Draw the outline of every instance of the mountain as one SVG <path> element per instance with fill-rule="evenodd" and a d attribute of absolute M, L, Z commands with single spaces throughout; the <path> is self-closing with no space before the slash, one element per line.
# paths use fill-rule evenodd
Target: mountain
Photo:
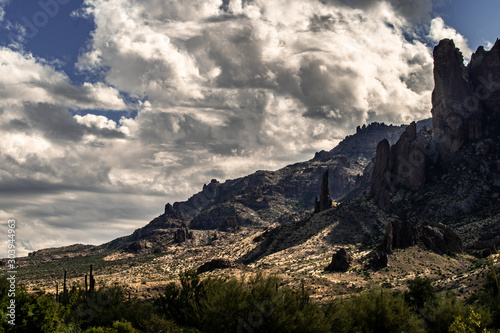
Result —
<path fill-rule="evenodd" d="M 462 55 L 451 40 L 443 40 L 434 49 L 435 67 L 434 71 L 435 87 L 432 97 L 433 129 L 417 131 L 415 126 L 409 126 L 396 144 L 392 145 L 389 151 L 387 142 L 380 143 L 376 161 L 371 192 L 380 208 L 405 220 L 411 220 L 415 225 L 425 221 L 439 222 L 456 230 L 471 251 L 477 250 L 487 254 L 500 244 L 500 161 L 500 40 L 496 42 L 490 51 L 486 51 L 481 47 L 473 54 L 468 65 L 464 67 Z"/>
<path fill-rule="evenodd" d="M 153 219 L 146 225 L 134 231 L 131 235 L 122 237 L 96 247 L 89 246 L 80 254 L 94 254 L 109 250 L 114 251 L 118 250 L 127 253 L 157 253 L 168 244 L 175 244 L 174 238 L 175 232 L 181 228 L 183 221 L 187 221 L 191 230 L 214 230 L 223 229 L 227 221 L 236 220 L 236 226 L 243 227 L 265 228 L 275 224 L 283 224 L 300 221 L 309 215 L 314 207 L 314 198 L 320 193 L 321 179 L 324 172 L 329 169 L 329 193 L 331 198 L 338 200 L 360 186 L 366 186 L 367 180 L 363 180 L 363 175 L 373 162 L 377 142 L 385 138 L 394 144 L 404 130 L 405 126 L 387 125 L 383 123 L 374 123 L 358 127 L 355 134 L 348 136 L 330 151 L 317 152 L 311 160 L 290 165 L 276 171 L 258 171 L 250 175 L 221 183 L 214 179 L 186 201 L 166 204 L 164 213 Z M 418 123 L 420 127 L 432 127 L 431 118 Z M 37 251 L 33 255 L 40 255 L 41 251 Z M 47 256 L 48 259 L 61 257 Z"/>
<path fill-rule="evenodd" d="M 147 293 L 167 282 L 176 280 L 180 272 L 197 269 L 207 276 L 263 272 L 282 276 L 287 284 L 298 286 L 299 281 L 306 280 L 314 298 L 322 300 L 359 291 L 375 283 L 399 290 L 406 288 L 406 282 L 421 274 L 432 279 L 441 289 L 460 290 L 463 296 L 472 293 L 482 283 L 488 262 L 480 258 L 490 255 L 500 244 L 500 41 L 489 51 L 479 48 L 465 67 L 462 55 L 451 40 L 442 40 L 434 50 L 435 63 L 432 119 L 406 126 L 397 126 L 375 123 L 359 128 L 330 151 L 318 152 L 311 160 L 294 164 L 275 171 L 258 171 L 250 175 L 221 183 L 214 179 L 186 201 L 166 205 L 164 213 L 130 235 L 99 246 L 76 246 L 38 251 L 19 261 L 27 280 L 42 284 L 42 275 L 52 274 L 57 267 L 71 264 L 74 279 L 81 278 L 84 266 L 94 262 L 98 276 L 108 282 L 126 282 Z M 315 209 L 315 197 L 321 194 L 319 209 Z"/>
<path fill-rule="evenodd" d="M 312 160 L 291 165 L 276 171 L 258 171 L 251 175 L 222 183 L 214 180 L 204 186 L 202 191 L 194 195 L 185 202 L 177 202 L 172 206 L 187 218 L 191 218 L 190 227 L 196 229 L 217 229 L 227 218 L 236 217 L 238 225 L 267 226 L 276 222 L 284 223 L 302 218 L 314 207 L 314 197 L 319 194 L 321 183 L 321 177 L 325 171 L 329 170 L 330 195 L 334 200 L 338 200 L 354 189 L 359 181 L 359 177 L 375 155 L 376 143 L 385 137 L 393 143 L 404 130 L 404 126 L 397 126 L 374 123 L 367 126 L 359 127 L 356 134 L 347 137 L 330 151 L 322 151 L 317 153 Z"/>

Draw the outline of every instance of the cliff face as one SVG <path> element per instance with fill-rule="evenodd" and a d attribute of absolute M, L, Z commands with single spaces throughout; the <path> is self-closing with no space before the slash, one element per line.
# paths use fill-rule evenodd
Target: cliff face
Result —
<path fill-rule="evenodd" d="M 436 46 L 433 53 L 434 57 L 434 72 L 435 88 L 432 95 L 433 111 L 433 138 L 435 142 L 439 143 L 440 153 L 445 156 L 458 151 L 465 143 L 473 141 L 483 137 L 485 126 L 485 117 L 488 113 L 500 111 L 500 43 L 498 39 L 491 51 L 486 51 L 481 47 L 472 55 L 470 63 L 465 68 L 462 55 L 451 40 L 445 39 Z"/>
<path fill-rule="evenodd" d="M 418 132 L 415 123 L 408 126 L 395 145 L 391 146 L 389 154 L 385 143 L 377 157 L 372 176 L 372 185 L 371 192 L 380 208 L 387 210 L 391 203 L 387 198 L 387 187 L 393 188 L 403 186 L 412 190 L 421 190 L 429 180 L 436 177 L 436 169 L 447 170 L 467 158 L 472 164 L 473 159 L 459 152 L 464 145 L 489 137 L 500 131 L 500 41 L 498 41 L 490 51 L 486 51 L 481 47 L 472 55 L 471 62 L 465 67 L 462 54 L 452 40 L 444 39 L 433 50 L 435 87 L 432 94 L 432 130 L 424 129 Z"/>
<path fill-rule="evenodd" d="M 276 171 L 259 171 L 248 176 L 221 183 L 214 179 L 208 184 L 204 185 L 202 191 L 194 195 L 185 202 L 177 202 L 173 205 L 174 209 L 182 213 L 186 218 L 191 220 L 190 227 L 194 229 L 218 229 L 227 218 L 235 218 L 238 225 L 244 226 L 253 225 L 263 226 L 276 222 L 285 223 L 299 219 L 309 210 L 314 208 L 314 198 L 321 191 L 322 183 L 327 182 L 329 187 L 323 186 L 324 207 L 330 206 L 328 199 L 339 199 L 357 187 L 358 175 L 362 174 L 368 164 L 375 155 L 376 143 L 384 138 L 394 144 L 404 130 L 404 126 L 396 126 L 374 123 L 367 126 L 359 127 L 356 134 L 348 136 L 336 147 L 330 151 L 320 151 L 309 161 L 293 164 Z M 327 169 L 326 179 L 322 177 Z"/>
<path fill-rule="evenodd" d="M 466 107 L 466 101 L 470 99 L 473 92 L 473 88 L 467 77 L 463 57 L 459 49 L 456 48 L 452 40 L 445 39 L 441 41 L 434 49 L 434 75 L 435 87 L 432 96 L 432 102 L 433 106 L 432 111 L 433 118 L 434 139 L 441 143 L 442 153 L 445 154 L 456 152 L 464 143 L 468 136 L 469 127 L 474 125 L 469 123 L 476 114 L 479 115 L 479 110 L 472 110 Z M 481 133 L 471 133 L 471 139 L 480 134 Z"/>
<path fill-rule="evenodd" d="M 432 116 L 433 128 L 417 131 L 414 124 L 410 125 L 390 149 L 387 141 L 380 142 L 372 173 L 371 195 L 378 207 L 405 221 L 409 221 L 420 229 L 425 245 L 440 253 L 456 252 L 461 249 L 460 238 L 464 240 L 464 246 L 473 253 L 488 253 L 500 244 L 500 235 L 498 225 L 500 215 L 500 44 L 498 40 L 490 51 L 486 51 L 481 47 L 473 54 L 468 65 L 464 66 L 462 55 L 451 40 L 443 40 L 434 49 L 435 70 L 434 68 L 435 88 L 432 95 Z M 442 223 L 456 231 L 458 236 L 445 228 L 430 225 L 422 226 L 423 221 Z"/>

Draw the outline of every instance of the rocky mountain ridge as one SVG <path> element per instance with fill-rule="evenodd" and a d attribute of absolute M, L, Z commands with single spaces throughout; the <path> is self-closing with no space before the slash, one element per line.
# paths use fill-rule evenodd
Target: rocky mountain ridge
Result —
<path fill-rule="evenodd" d="M 57 265 L 78 262 L 82 265 L 99 259 L 99 275 L 109 281 L 122 281 L 123 276 L 128 276 L 137 289 L 150 289 L 152 279 L 163 282 L 177 279 L 179 273 L 191 269 L 207 276 L 234 275 L 251 272 L 282 275 L 292 285 L 305 278 L 318 297 L 351 294 L 375 282 L 399 290 L 405 289 L 407 281 L 421 274 L 434 280 L 441 288 L 468 291 L 476 288 L 485 271 L 484 258 L 500 246 L 500 125 L 498 89 L 500 85 L 500 41 L 488 52 L 480 47 L 467 67 L 452 41 L 444 40 L 434 49 L 436 88 L 433 94 L 432 120 L 407 126 L 389 126 L 377 123 L 358 128 L 357 133 L 347 137 L 334 149 L 317 153 L 310 161 L 297 163 L 276 171 L 259 171 L 251 175 L 222 183 L 213 180 L 187 201 L 166 205 L 164 213 L 130 235 L 97 247 L 77 245 L 66 249 L 53 249 L 38 251 L 19 263 L 25 267 L 47 267 L 47 271 Z"/>
<path fill-rule="evenodd" d="M 325 171 L 329 171 L 328 180 L 330 187 L 329 194 L 332 199 L 338 200 L 357 187 L 364 170 L 370 163 L 374 156 L 375 150 L 375 142 L 383 137 L 395 143 L 405 126 L 386 125 L 382 123 L 373 123 L 367 126 L 358 127 L 356 134 L 348 136 L 337 146 L 329 151 L 317 152 L 312 160 L 291 165 L 276 171 L 258 171 L 251 175 L 222 183 L 213 180 L 208 184 L 204 185 L 203 190 L 184 202 L 177 202 L 172 206 L 188 218 L 193 218 L 189 226 L 195 229 L 217 229 L 225 219 L 235 216 L 239 225 L 267 226 L 275 222 L 282 223 L 299 220 L 307 215 L 314 207 L 314 197 L 319 194 L 321 186 L 321 178 Z M 430 121 L 419 122 L 429 125 Z"/>

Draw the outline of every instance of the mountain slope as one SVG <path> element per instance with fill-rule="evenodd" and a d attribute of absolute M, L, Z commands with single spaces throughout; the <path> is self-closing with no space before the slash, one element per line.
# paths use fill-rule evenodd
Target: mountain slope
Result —
<path fill-rule="evenodd" d="M 314 198 L 319 192 L 322 173 L 329 169 L 330 196 L 334 199 L 339 199 L 357 187 L 358 178 L 374 156 L 377 142 L 385 138 L 394 143 L 405 127 L 374 123 L 358 129 L 356 134 L 347 137 L 336 147 L 330 151 L 322 151 L 317 153 L 313 159 L 291 165 L 276 171 L 259 171 L 248 176 L 220 183 L 215 180 L 204 186 L 202 191 L 194 195 L 187 201 L 174 203 L 173 207 L 188 218 L 192 218 L 190 227 L 196 229 L 217 229 L 226 218 L 236 217 L 239 225 L 267 226 L 276 222 L 284 223 L 297 220 L 305 216 L 314 206 Z"/>

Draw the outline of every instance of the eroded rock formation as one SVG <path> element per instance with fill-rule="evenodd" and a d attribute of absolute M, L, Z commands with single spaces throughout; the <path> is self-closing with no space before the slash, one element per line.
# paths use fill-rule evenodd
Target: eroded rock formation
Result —
<path fill-rule="evenodd" d="M 416 123 L 412 122 L 405 130 L 398 141 L 391 147 L 390 162 L 390 166 L 392 178 L 392 185 L 403 185 L 413 190 L 421 190 L 425 184 L 426 179 L 425 176 L 425 164 L 426 158 L 420 143 L 417 139 L 417 134 Z"/>
<path fill-rule="evenodd" d="M 180 228 L 176 230 L 174 237 L 175 242 L 180 243 L 186 242 L 186 240 L 195 238 L 194 237 L 193 232 L 189 230 L 189 228 L 186 222 L 187 221 L 183 221 L 181 226 Z"/>
<path fill-rule="evenodd" d="M 390 199 L 389 195 L 390 187 L 390 146 L 388 141 L 385 139 L 378 144 L 376 154 L 375 163 L 373 171 L 372 176 L 371 194 L 375 196 L 375 201 L 378 206 L 382 209 L 386 211 L 390 211 Z"/>
<path fill-rule="evenodd" d="M 390 190 L 402 185 L 412 190 L 421 190 L 429 179 L 433 179 L 434 175 L 429 175 L 429 170 L 437 166 L 445 171 L 464 159 L 458 152 L 466 144 L 498 131 L 500 124 L 500 61 L 500 43 L 498 39 L 491 51 L 486 51 L 481 47 L 474 53 L 468 66 L 464 66 L 463 56 L 452 40 L 444 39 L 434 49 L 434 75 L 435 87 L 432 94 L 432 131 L 423 130 L 417 133 L 416 124 L 412 123 L 388 152 L 388 142 L 384 140 L 379 143 L 372 179 L 371 193 L 374 195 L 376 204 L 382 209 L 388 211 L 390 207 Z M 469 158 L 467 161 L 471 166 L 475 161 Z"/>
<path fill-rule="evenodd" d="M 353 260 L 352 258 L 345 248 L 341 248 L 333 255 L 331 263 L 325 268 L 326 271 L 343 272 L 347 271 L 349 268 Z"/>
<path fill-rule="evenodd" d="M 463 252 L 462 239 L 455 231 L 443 224 L 437 223 L 425 223 L 414 226 L 410 221 L 393 221 L 388 224 L 383 242 L 381 248 L 382 251 L 388 254 L 392 254 L 394 249 L 404 249 L 415 245 L 419 243 L 423 245 L 428 249 L 438 254 L 442 254 L 455 255 Z"/>
<path fill-rule="evenodd" d="M 410 222 L 406 221 L 393 221 L 388 224 L 382 247 L 385 252 L 389 254 L 393 254 L 393 249 L 401 249 L 410 247 L 416 244 L 417 238 L 417 230 Z"/>
<path fill-rule="evenodd" d="M 466 107 L 466 101 L 472 98 L 473 90 L 473 86 L 468 80 L 463 61 L 464 61 L 462 54 L 452 40 L 444 39 L 435 47 L 433 52 L 434 60 L 434 75 L 435 87 L 432 94 L 432 102 L 433 106 L 432 111 L 433 118 L 434 139 L 440 142 L 442 151 L 444 155 L 458 151 L 468 138 L 480 137 L 480 128 L 474 129 L 478 124 L 474 121 L 468 121 L 477 118 L 472 116 L 479 111 L 470 109 Z"/>
<path fill-rule="evenodd" d="M 319 199 L 316 195 L 315 202 L 315 207 L 314 212 L 316 213 L 321 212 L 332 207 L 332 201 L 330 197 L 329 190 L 329 170 L 327 169 L 324 173 L 322 177 L 321 189 Z"/>

